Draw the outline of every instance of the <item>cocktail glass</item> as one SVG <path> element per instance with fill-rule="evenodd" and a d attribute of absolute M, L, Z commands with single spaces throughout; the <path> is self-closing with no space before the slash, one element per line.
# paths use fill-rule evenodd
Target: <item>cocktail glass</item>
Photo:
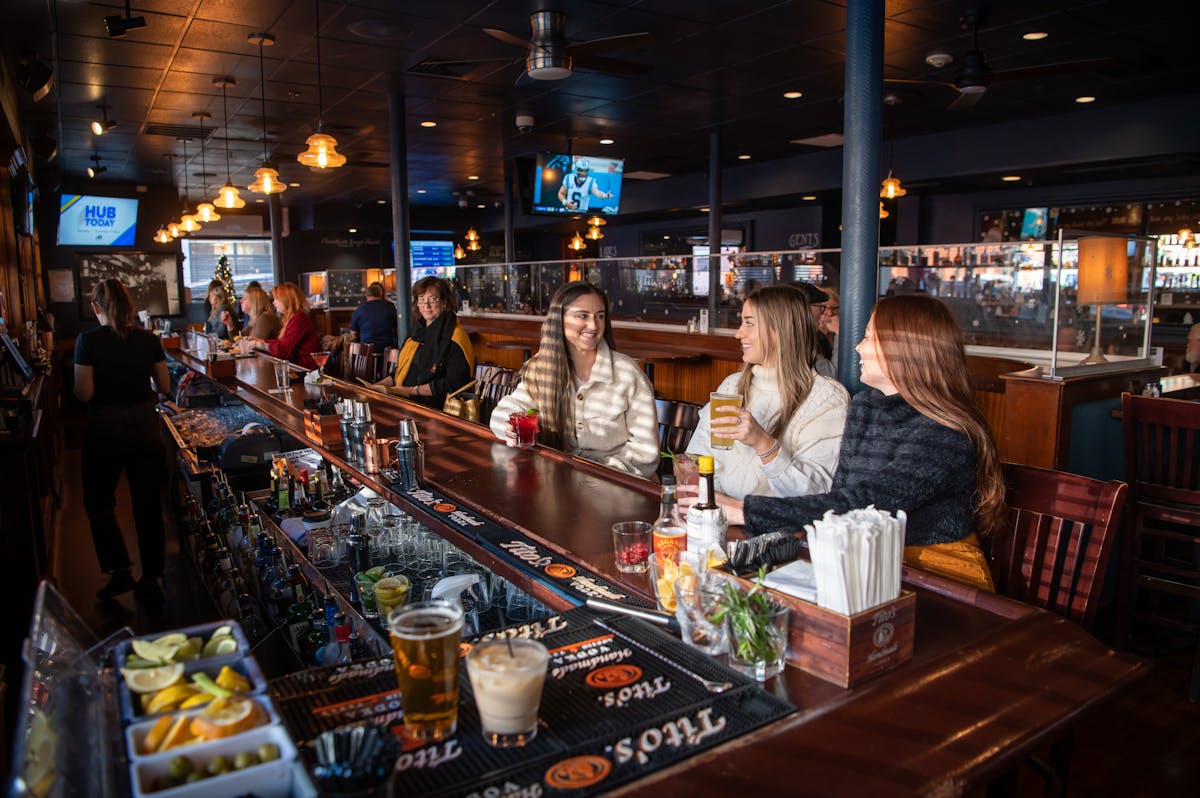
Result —
<path fill-rule="evenodd" d="M 316 364 L 318 373 L 318 382 L 324 381 L 323 369 L 331 356 L 331 352 L 327 350 L 322 350 L 311 353 L 311 357 Z"/>
<path fill-rule="evenodd" d="M 538 432 L 538 415 L 536 410 L 511 413 L 509 419 L 510 425 L 516 435 L 518 448 L 531 448 L 535 442 Z"/>
<path fill-rule="evenodd" d="M 684 454 L 675 454 L 672 463 L 673 470 L 676 480 L 678 486 L 697 486 L 699 482 L 698 462 L 692 455 Z"/>
<path fill-rule="evenodd" d="M 677 604 L 674 587 L 676 581 L 680 576 L 703 573 L 705 569 L 705 559 L 699 552 L 676 551 L 656 552 L 648 559 L 650 575 L 659 609 L 665 612 L 675 613 Z"/>
<path fill-rule="evenodd" d="M 546 647 L 538 641 L 518 638 L 509 640 L 488 640 L 476 644 L 467 657 L 467 669 L 485 740 L 494 747 L 520 747 L 534 739 L 537 732 L 539 706 L 547 670 L 548 654 Z"/>
<path fill-rule="evenodd" d="M 422 743 L 442 740 L 452 736 L 457 728 L 458 705 L 458 671 L 459 649 L 464 618 L 462 605 L 456 600 L 438 600 L 411 604 L 397 611 L 388 619 L 396 673 L 403 700 L 403 719 L 406 735 L 413 740 Z"/>

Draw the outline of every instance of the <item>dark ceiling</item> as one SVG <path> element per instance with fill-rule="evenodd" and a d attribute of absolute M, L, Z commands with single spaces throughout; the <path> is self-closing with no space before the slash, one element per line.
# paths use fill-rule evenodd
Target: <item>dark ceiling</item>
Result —
<path fill-rule="evenodd" d="M 278 43 L 266 49 L 267 149 L 286 180 L 300 184 L 283 195 L 286 203 L 338 200 L 372 201 L 389 196 L 387 90 L 399 85 L 406 94 L 409 183 L 417 204 L 453 204 L 453 193 L 470 190 L 487 203 L 501 196 L 504 159 L 552 148 L 626 157 L 626 169 L 683 174 L 707 170 L 708 130 L 721 129 L 725 158 L 732 166 L 743 153 L 758 162 L 810 151 L 792 140 L 841 131 L 846 7 L 836 0 L 573 0 L 559 3 L 571 42 L 642 31 L 650 33 L 645 43 L 611 56 L 646 67 L 645 75 L 624 77 L 580 69 L 561 82 L 519 81 L 521 51 L 481 32 L 491 26 L 528 38 L 530 11 L 547 4 L 517 0 L 363 0 L 320 3 L 325 120 L 350 162 L 346 168 L 324 172 L 306 169 L 294 160 L 318 120 L 313 0 L 134 0 L 132 13 L 146 17 L 146 27 L 109 39 L 103 19 L 124 12 L 123 3 L 70 0 L 9 0 L 2 38 L 10 69 L 16 54 L 31 49 L 57 72 L 56 90 L 38 104 L 22 93 L 26 129 L 60 140 L 59 171 L 80 174 L 97 154 L 111 179 L 183 183 L 182 158 L 171 169 L 165 153 L 183 153 L 176 136 L 153 132 L 160 126 L 192 126 L 196 110 L 211 114 L 206 195 L 212 195 L 225 178 L 223 148 L 229 139 L 234 183 L 245 187 L 262 158 L 259 61 L 247 34 L 270 31 Z M 992 71 L 1103 57 L 1116 59 L 1109 65 L 993 84 L 975 108 L 949 111 L 955 90 L 931 84 L 889 87 L 900 104 L 886 107 L 883 135 L 890 139 L 1070 111 L 1079 95 L 1093 95 L 1103 106 L 1194 91 L 1200 77 L 1195 41 L 1198 2 L 996 0 L 978 37 Z M 952 80 L 972 46 L 959 21 L 970 0 L 887 0 L 884 74 L 890 78 Z M 470 80 L 417 74 L 422 63 L 473 59 L 503 60 L 442 68 L 473 73 Z M 88 126 L 104 101 L 117 128 L 96 138 Z M 187 146 L 193 198 L 199 197 L 200 152 L 196 141 Z M 233 75 L 227 127 L 214 76 Z M 952 54 L 956 62 L 937 72 L 924 61 L 936 49 Z M 513 121 L 518 110 L 535 116 L 533 131 L 521 134 Z M 1037 42 L 1021 38 L 1034 30 L 1050 34 Z M 804 92 L 801 99 L 783 98 L 791 90 Z"/>

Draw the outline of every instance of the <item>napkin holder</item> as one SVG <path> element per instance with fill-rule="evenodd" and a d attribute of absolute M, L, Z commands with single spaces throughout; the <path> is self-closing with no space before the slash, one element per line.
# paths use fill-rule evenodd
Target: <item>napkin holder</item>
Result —
<path fill-rule="evenodd" d="M 305 435 L 313 442 L 328 449 L 341 448 L 342 442 L 340 424 L 340 416 L 336 414 L 320 415 L 315 410 L 307 409 L 303 413 Z"/>
<path fill-rule="evenodd" d="M 844 615 L 792 596 L 767 588 L 774 601 L 789 608 L 789 638 L 786 659 L 788 663 L 820 679 L 845 688 L 857 686 L 911 659 L 913 654 L 916 594 L 904 588 L 896 599 L 851 616 Z M 734 576 L 749 589 L 752 583 L 748 580 Z"/>
<path fill-rule="evenodd" d="M 236 374 L 236 360 L 231 356 L 213 352 L 208 354 L 205 360 L 205 372 L 206 376 L 216 379 L 217 378 L 234 377 Z"/>

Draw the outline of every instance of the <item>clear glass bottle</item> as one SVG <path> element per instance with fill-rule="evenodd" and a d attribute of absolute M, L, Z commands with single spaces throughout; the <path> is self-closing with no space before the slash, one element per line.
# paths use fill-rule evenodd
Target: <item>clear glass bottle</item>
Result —
<path fill-rule="evenodd" d="M 350 633 L 350 626 L 346 614 L 337 614 L 333 631 L 333 638 L 318 650 L 318 660 L 321 666 L 329 666 L 349 662 L 351 658 L 349 641 Z"/>
<path fill-rule="evenodd" d="M 654 553 L 687 550 L 687 537 L 686 526 L 679 513 L 676 480 L 673 475 L 664 475 L 661 480 L 660 514 L 652 526 L 653 548 Z"/>
<path fill-rule="evenodd" d="M 698 501 L 689 510 L 686 521 L 687 535 L 687 547 L 688 551 L 707 552 L 715 547 L 719 553 L 724 551 L 728 525 L 726 515 L 723 509 L 717 505 L 715 498 L 714 477 L 714 457 L 701 455 L 697 457 L 699 478 L 698 489 Z"/>

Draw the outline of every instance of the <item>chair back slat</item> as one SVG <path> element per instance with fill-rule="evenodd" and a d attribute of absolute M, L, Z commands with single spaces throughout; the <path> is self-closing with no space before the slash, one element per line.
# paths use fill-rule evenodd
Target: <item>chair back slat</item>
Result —
<path fill-rule="evenodd" d="M 497 367 L 492 367 L 492 371 L 480 389 L 480 419 L 483 424 L 488 424 L 492 413 L 500 400 L 514 391 L 520 380 L 520 373 L 512 369 Z"/>
<path fill-rule="evenodd" d="M 355 342 L 350 344 L 349 349 L 347 379 L 364 379 L 374 381 L 375 377 L 374 355 L 374 344 Z"/>
<path fill-rule="evenodd" d="M 1009 509 L 1008 524 L 991 542 L 991 561 L 998 592 L 1057 613 L 1088 627 L 1094 620 L 1101 583 L 1115 539 L 1115 524 L 1125 500 L 1127 484 L 1117 481 L 1105 482 L 1067 473 L 1005 463 L 1006 499 Z"/>
<path fill-rule="evenodd" d="M 678 453 L 685 451 L 699 421 L 701 406 L 690 402 L 655 399 L 658 418 L 660 438 L 660 451 Z"/>
<path fill-rule="evenodd" d="M 1154 499 L 1187 504 L 1200 504 L 1200 402 L 1136 396 L 1127 393 L 1122 395 L 1123 421 L 1127 477 L 1130 481 L 1132 494 L 1139 499 Z"/>

